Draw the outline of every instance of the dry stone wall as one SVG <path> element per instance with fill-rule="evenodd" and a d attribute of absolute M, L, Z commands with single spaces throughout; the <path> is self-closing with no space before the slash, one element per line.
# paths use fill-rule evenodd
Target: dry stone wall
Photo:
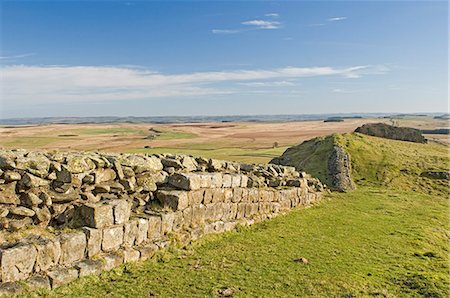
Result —
<path fill-rule="evenodd" d="M 247 225 L 286 212 L 299 205 L 307 205 L 320 199 L 323 187 L 319 181 L 304 173 L 299 173 L 292 167 L 273 165 L 255 165 L 180 155 L 163 154 L 157 155 L 44 152 L 33 152 L 22 150 L 0 151 L 0 292 L 17 289 L 15 282 L 24 280 L 28 286 L 54 288 L 80 277 L 111 269 L 127 262 L 149 259 L 158 250 L 171 244 L 170 238 L 185 244 L 206 234 L 232 230 L 239 224 Z"/>

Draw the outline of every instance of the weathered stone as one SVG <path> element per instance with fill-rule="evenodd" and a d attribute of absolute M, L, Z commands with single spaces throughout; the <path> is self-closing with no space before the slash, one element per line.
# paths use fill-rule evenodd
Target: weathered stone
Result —
<path fill-rule="evenodd" d="M 144 191 L 151 192 L 156 190 L 157 189 L 156 182 L 156 175 L 150 172 L 146 172 L 136 176 L 136 182 L 138 186 L 143 188 Z"/>
<path fill-rule="evenodd" d="M 240 187 L 241 183 L 241 175 L 235 174 L 230 177 L 232 177 L 231 186 L 233 188 Z"/>
<path fill-rule="evenodd" d="M 172 231 L 173 230 L 174 218 L 174 213 L 172 212 L 168 213 L 162 213 L 161 216 L 161 234 L 164 235 Z"/>
<path fill-rule="evenodd" d="M 212 197 L 211 201 L 212 203 L 223 202 L 225 201 L 225 189 L 211 189 Z M 205 201 L 205 205 L 207 203 L 206 199 Z M 206 195 L 205 196 L 206 198 Z"/>
<path fill-rule="evenodd" d="M 178 212 L 174 212 L 174 216 L 173 229 L 174 232 L 179 232 L 183 225 L 183 212 L 181 211 L 176 211 Z"/>
<path fill-rule="evenodd" d="M 49 223 L 51 219 L 51 214 L 48 208 L 47 207 L 39 208 L 35 207 L 34 206 L 33 211 L 35 211 L 36 219 L 37 223 L 41 226 L 46 227 Z"/>
<path fill-rule="evenodd" d="M 184 169 L 189 172 L 197 170 L 197 167 L 198 165 L 195 159 L 189 156 L 183 156 L 181 163 Z"/>
<path fill-rule="evenodd" d="M 26 157 L 20 157 L 16 159 L 16 169 L 24 170 L 35 175 L 43 178 L 47 176 L 50 165 L 49 159 L 39 152 L 29 152 Z"/>
<path fill-rule="evenodd" d="M 33 245 L 35 246 L 37 253 L 36 257 L 36 261 L 34 269 L 35 272 L 46 271 L 53 266 L 58 265 L 61 254 L 61 248 L 60 243 L 58 239 L 54 239 L 42 238 L 41 237 L 33 241 Z"/>
<path fill-rule="evenodd" d="M 205 189 L 204 192 L 202 204 L 208 204 L 212 202 L 213 200 L 214 193 L 218 191 L 219 191 L 220 193 L 221 189 Z"/>
<path fill-rule="evenodd" d="M 25 193 L 21 195 L 20 200 L 23 206 L 32 207 L 37 206 L 43 202 L 36 194 L 29 192 L 30 193 Z"/>
<path fill-rule="evenodd" d="M 115 172 L 116 170 L 117 177 L 121 180 L 123 180 L 125 178 L 124 173 L 122 169 L 122 167 L 120 163 L 116 160 L 114 160 L 113 165 Z"/>
<path fill-rule="evenodd" d="M 64 183 L 71 183 L 72 181 L 72 175 L 71 173 L 66 167 L 62 166 L 60 170 L 56 170 L 56 181 Z"/>
<path fill-rule="evenodd" d="M 222 177 L 222 187 L 225 188 L 230 188 L 232 185 L 232 176 L 229 174 L 224 174 Z"/>
<path fill-rule="evenodd" d="M 61 182 L 54 180 L 56 181 L 52 181 L 51 186 L 54 191 L 58 193 L 67 193 L 72 189 L 72 185 L 68 183 Z"/>
<path fill-rule="evenodd" d="M 34 211 L 30 209 L 25 207 L 20 206 L 18 207 L 14 207 L 10 209 L 10 214 L 16 215 L 18 216 L 22 216 L 31 217 L 35 215 L 35 213 Z"/>
<path fill-rule="evenodd" d="M 4 206 L 0 206 L 0 218 L 4 218 L 5 217 L 9 214 L 9 210 L 5 207 Z"/>
<path fill-rule="evenodd" d="M 89 174 L 89 175 L 84 176 L 82 180 L 82 183 L 85 184 L 91 184 L 95 183 L 95 179 L 94 175 Z"/>
<path fill-rule="evenodd" d="M 134 177 L 131 177 L 129 178 L 118 181 L 125 187 L 123 188 L 127 191 L 134 191 L 136 187 L 136 178 Z"/>
<path fill-rule="evenodd" d="M 240 187 L 247 188 L 248 186 L 248 176 L 244 175 L 239 176 L 241 177 L 241 180 Z"/>
<path fill-rule="evenodd" d="M 191 206 L 198 205 L 202 203 L 205 190 L 201 189 L 200 190 L 196 190 L 190 191 L 187 193 L 188 197 L 188 205 Z"/>
<path fill-rule="evenodd" d="M 50 192 L 49 195 L 51 197 L 52 203 L 57 203 L 61 204 L 62 203 L 66 203 L 74 201 L 80 199 L 80 195 L 75 191 L 72 189 L 71 189 L 66 193 L 62 193 Z"/>
<path fill-rule="evenodd" d="M 164 168 L 169 168 L 182 169 L 183 167 L 182 162 L 178 160 L 173 158 L 165 158 L 161 160 L 161 161 L 164 166 Z"/>
<path fill-rule="evenodd" d="M 113 225 L 114 223 L 113 208 L 114 207 L 108 204 L 99 203 L 87 204 L 81 206 L 77 209 L 76 216 L 74 219 L 74 226 L 86 226 L 94 228 L 101 228 Z"/>
<path fill-rule="evenodd" d="M 94 196 L 95 195 L 102 193 L 109 193 L 110 191 L 110 187 L 109 185 L 99 184 L 97 185 L 95 185 L 95 186 L 92 192 L 93 192 Z"/>
<path fill-rule="evenodd" d="M 94 172 L 95 181 L 93 181 L 97 184 L 99 184 L 103 182 L 106 182 L 114 180 L 116 177 L 116 172 L 112 169 L 99 169 Z"/>
<path fill-rule="evenodd" d="M 223 202 L 227 203 L 231 202 L 231 201 L 233 197 L 233 189 L 223 189 Z"/>
<path fill-rule="evenodd" d="M 53 202 L 52 201 L 51 197 L 45 192 L 41 192 L 39 195 L 39 197 L 43 202 L 46 206 L 51 206 Z"/>
<path fill-rule="evenodd" d="M 88 227 L 83 227 L 83 232 L 85 233 L 87 242 L 86 247 L 86 253 L 88 258 L 91 258 L 101 252 L 101 248 L 102 240 L 103 233 L 101 229 L 90 228 Z"/>
<path fill-rule="evenodd" d="M 192 209 L 192 216 L 191 225 L 194 226 L 194 227 L 203 225 L 205 222 L 205 205 L 200 205 L 196 206 L 193 206 Z"/>
<path fill-rule="evenodd" d="M 156 192 L 156 196 L 161 203 L 163 207 L 167 207 L 170 208 L 175 211 L 184 209 L 189 206 L 188 205 L 189 202 L 187 192 L 183 191 L 179 191 L 171 190 L 169 191 L 163 190 Z"/>
<path fill-rule="evenodd" d="M 60 286 L 71 282 L 78 278 L 78 270 L 74 268 L 73 268 L 58 267 L 48 272 L 48 277 L 49 277 L 52 289 L 56 288 Z"/>
<path fill-rule="evenodd" d="M 11 170 L 15 168 L 16 166 L 15 160 L 15 156 L 12 154 L 2 153 L 2 155 L 0 157 L 0 169 L 5 170 L 11 169 L 9 170 Z"/>
<path fill-rule="evenodd" d="M 67 166 L 67 170 L 70 172 L 75 174 L 80 173 L 86 172 L 94 169 L 95 168 L 95 164 L 89 158 L 82 156 L 73 155 L 69 157 L 68 156 Z"/>
<path fill-rule="evenodd" d="M 78 273 L 79 277 L 82 277 L 90 275 L 99 275 L 101 272 L 103 268 L 103 263 L 99 260 L 83 260 L 81 261 L 76 263 L 74 267 L 78 270 Z"/>
<path fill-rule="evenodd" d="M 93 194 L 89 192 L 85 192 L 87 193 L 81 193 L 80 195 L 81 199 L 82 199 L 88 203 L 98 203 L 100 201 L 100 197 Z"/>
<path fill-rule="evenodd" d="M 169 184 L 174 186 L 177 188 L 185 190 L 195 190 L 200 188 L 201 186 L 201 176 L 197 174 L 191 173 L 175 173 L 169 177 L 169 181 L 168 182 Z"/>
<path fill-rule="evenodd" d="M 211 187 L 214 188 L 221 188 L 223 184 L 222 177 L 222 173 L 210 173 L 211 179 Z"/>
<path fill-rule="evenodd" d="M 12 282 L 3 282 L 5 283 L 0 283 L 0 296 L 11 297 L 21 294 L 23 290 L 22 286 L 18 283 Z"/>
<path fill-rule="evenodd" d="M 214 159 L 210 159 L 208 164 L 208 168 L 212 171 L 214 171 L 218 172 L 224 169 L 225 163 L 226 162 L 222 162 L 224 161 Z"/>
<path fill-rule="evenodd" d="M 143 218 L 139 218 L 138 221 L 138 229 L 135 242 L 136 244 L 137 245 L 138 245 L 146 240 L 147 240 L 148 234 L 149 225 L 148 220 L 147 220 Z"/>
<path fill-rule="evenodd" d="M 107 203 L 113 207 L 114 223 L 117 224 L 122 224 L 128 221 L 129 218 L 131 213 L 131 205 L 127 200 L 121 199 L 115 199 L 117 200 L 112 200 Z"/>
<path fill-rule="evenodd" d="M 211 174 L 207 173 L 202 173 L 204 174 L 199 174 L 200 178 L 200 188 L 211 188 L 212 180 L 211 182 L 212 178 Z"/>
<path fill-rule="evenodd" d="M 142 260 L 144 261 L 153 257 L 158 249 L 158 246 L 154 244 L 146 244 L 148 245 L 136 247 L 140 254 L 140 260 Z"/>
<path fill-rule="evenodd" d="M 20 202 L 15 190 L 16 190 L 16 182 L 15 182 L 7 184 L 1 185 L 0 186 L 0 204 L 19 204 Z"/>
<path fill-rule="evenodd" d="M 60 265 L 69 265 L 75 262 L 80 260 L 84 258 L 86 246 L 86 235 L 82 232 L 71 232 L 69 233 L 64 233 L 60 235 L 59 239 L 61 246 L 61 250 Z"/>
<path fill-rule="evenodd" d="M 123 256 L 121 256 L 117 254 L 109 254 L 105 255 L 103 260 L 104 262 L 104 267 L 102 267 L 106 270 L 110 270 L 119 266 L 122 264 L 123 264 Z"/>
<path fill-rule="evenodd" d="M 155 240 L 161 238 L 161 234 L 162 224 L 161 217 L 159 216 L 153 215 L 155 216 L 148 216 L 148 239 L 153 240 Z"/>
<path fill-rule="evenodd" d="M 34 290 L 43 289 L 50 290 L 51 288 L 50 281 L 48 277 L 47 276 L 35 275 L 27 279 L 26 284 L 29 289 Z M 1 296 L 1 292 L 0 294 Z"/>
<path fill-rule="evenodd" d="M 102 250 L 107 252 L 114 251 L 120 248 L 121 245 L 123 244 L 124 234 L 123 226 L 114 226 L 112 227 L 104 228 L 103 233 L 102 246 Z"/>
<path fill-rule="evenodd" d="M 49 181 L 43 179 L 28 173 L 25 173 L 20 181 L 16 182 L 18 183 L 17 188 L 21 191 L 27 190 L 31 188 L 37 188 L 41 186 L 45 186 L 49 185 Z"/>
<path fill-rule="evenodd" d="M 136 238 L 138 233 L 138 220 L 136 219 L 132 219 L 124 224 L 124 237 L 123 246 L 128 247 L 132 247 L 135 243 Z"/>
<path fill-rule="evenodd" d="M 32 224 L 33 222 L 31 218 L 29 217 L 24 217 L 26 218 L 16 220 L 14 219 L 9 220 L 8 222 L 9 230 L 14 232 L 15 231 L 19 230 L 28 226 Z"/>
<path fill-rule="evenodd" d="M 123 254 L 124 259 L 124 263 L 134 262 L 138 261 L 140 257 L 140 253 L 139 251 L 132 248 L 124 248 L 122 252 Z"/>
<path fill-rule="evenodd" d="M 0 249 L 0 260 L 1 264 L 0 268 L 1 278 L 0 280 L 3 282 L 11 282 L 25 279 L 32 273 L 33 269 L 36 259 L 37 254 L 36 249 L 32 244 L 26 243 L 20 243 L 12 247 L 4 249 Z"/>
<path fill-rule="evenodd" d="M 11 183 L 9 182 L 17 181 L 21 180 L 22 177 L 21 176 L 19 173 L 12 171 L 6 171 L 4 174 L 4 179 L 6 183 Z"/>

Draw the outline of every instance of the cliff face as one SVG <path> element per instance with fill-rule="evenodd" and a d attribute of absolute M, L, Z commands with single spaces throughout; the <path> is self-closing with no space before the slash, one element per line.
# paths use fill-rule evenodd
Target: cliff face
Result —
<path fill-rule="evenodd" d="M 320 198 L 323 187 L 319 181 L 290 167 L 271 165 L 253 165 L 180 155 L 148 155 L 45 152 L 33 152 L 21 150 L 0 151 L 0 252 L 0 281 L 5 283 L 28 279 L 29 283 L 38 278 L 43 287 L 54 287 L 80 276 L 111 268 L 125 262 L 151 257 L 155 251 L 169 245 L 169 235 L 175 235 L 183 244 L 196 239 L 202 235 L 230 230 L 239 224 L 248 224 L 277 215 L 297 206 L 310 204 Z M 38 228 L 40 236 L 35 235 L 21 238 L 23 231 L 32 231 Z"/>
<path fill-rule="evenodd" d="M 413 142 L 418 143 L 425 143 L 428 141 L 422 135 L 421 131 L 417 129 L 405 127 L 398 127 L 389 125 L 382 123 L 375 123 L 371 124 L 365 124 L 355 130 L 355 132 L 378 137 L 389 139 L 405 141 Z"/>

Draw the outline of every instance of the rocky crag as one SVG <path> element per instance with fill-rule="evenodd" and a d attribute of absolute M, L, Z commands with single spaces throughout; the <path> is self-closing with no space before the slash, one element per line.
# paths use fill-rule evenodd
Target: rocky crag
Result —
<path fill-rule="evenodd" d="M 365 124 L 355 130 L 355 132 L 377 137 L 396 140 L 406 141 L 420 143 L 427 143 L 426 138 L 422 134 L 420 130 L 412 128 L 404 127 L 399 127 L 386 124 L 382 123 L 368 123 L 370 124 Z"/>
<path fill-rule="evenodd" d="M 246 225 L 284 213 L 297 206 L 310 204 L 320 199 L 323 187 L 319 180 L 298 172 L 292 167 L 273 165 L 254 165 L 188 156 L 166 154 L 156 155 L 46 152 L 33 152 L 22 150 L 0 151 L 0 294 L 21 290 L 17 280 L 30 287 L 54 288 L 82 276 L 99 273 L 127 262 L 149 259 L 158 250 L 173 244 L 173 238 L 183 245 L 206 234 L 233 230 L 238 224 Z"/>

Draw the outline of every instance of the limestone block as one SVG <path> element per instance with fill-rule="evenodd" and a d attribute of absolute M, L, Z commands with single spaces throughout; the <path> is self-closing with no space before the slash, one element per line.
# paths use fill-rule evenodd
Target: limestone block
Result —
<path fill-rule="evenodd" d="M 112 169 L 106 168 L 108 169 L 98 169 L 95 171 L 94 172 L 94 179 L 95 177 L 94 183 L 99 184 L 103 182 L 106 182 L 114 180 L 116 177 L 116 172 Z"/>
<path fill-rule="evenodd" d="M 209 204 L 205 205 L 205 221 L 210 222 L 214 221 L 215 207 L 215 205 L 218 203 L 212 203 L 214 204 Z"/>
<path fill-rule="evenodd" d="M 103 229 L 102 250 L 106 252 L 110 252 L 113 251 L 118 250 L 123 243 L 124 237 L 124 230 L 122 225 L 117 225 L 119 226 L 114 226 L 105 228 Z"/>
<path fill-rule="evenodd" d="M 20 283 L 14 282 L 3 282 L 5 283 L 0 283 L 0 296 L 10 297 L 14 297 L 21 294 L 23 290 L 23 288 Z"/>
<path fill-rule="evenodd" d="M 104 270 L 110 270 L 119 266 L 122 264 L 123 264 L 123 256 L 116 254 L 106 254 L 103 259 L 103 266 Z"/>
<path fill-rule="evenodd" d="M 224 197 L 223 202 L 228 203 L 232 201 L 233 195 L 233 189 L 223 189 L 223 193 Z"/>
<path fill-rule="evenodd" d="M 212 180 L 212 178 L 210 174 L 209 173 L 205 173 L 198 176 L 200 176 L 200 187 L 203 188 L 211 188 Z"/>
<path fill-rule="evenodd" d="M 1 277 L 0 281 L 5 282 L 11 282 L 26 279 L 32 272 L 35 264 L 37 252 L 35 247 L 31 244 L 27 243 L 19 243 L 19 244 L 10 248 L 0 249 L 0 260 L 1 264 L 0 269 Z"/>
<path fill-rule="evenodd" d="M 97 229 L 88 227 L 83 227 L 83 229 L 82 229 L 86 236 L 87 242 L 86 251 L 88 258 L 91 258 L 101 252 L 101 246 L 102 242 L 103 232 L 101 229 Z"/>
<path fill-rule="evenodd" d="M 62 265 L 69 265 L 84 258 L 86 246 L 86 235 L 82 232 L 71 232 L 69 233 L 64 233 L 59 236 L 59 240 L 61 247 L 61 256 L 59 262 Z"/>
<path fill-rule="evenodd" d="M 232 178 L 231 185 L 232 188 L 240 187 L 241 185 L 241 175 L 235 174 L 234 174 L 230 177 Z"/>
<path fill-rule="evenodd" d="M 22 177 L 21 176 L 18 172 L 10 171 L 5 171 L 4 175 L 4 179 L 6 183 L 11 183 L 9 182 L 17 181 L 21 180 Z"/>
<path fill-rule="evenodd" d="M 123 246 L 127 247 L 131 247 L 134 245 L 138 232 L 138 220 L 136 219 L 132 219 L 124 224 L 124 239 Z"/>
<path fill-rule="evenodd" d="M 31 217 L 35 215 L 35 212 L 31 209 L 24 207 L 20 206 L 18 207 L 14 207 L 9 210 L 10 214 L 16 215 L 20 216 Z"/>
<path fill-rule="evenodd" d="M 243 201 L 245 202 L 246 200 L 243 199 L 243 195 L 244 189 L 242 188 L 234 188 L 232 193 L 231 202 L 236 203 Z"/>
<path fill-rule="evenodd" d="M 36 261 L 34 269 L 35 272 L 46 271 L 50 268 L 58 264 L 61 256 L 61 247 L 60 243 L 58 239 L 39 238 L 32 242 L 36 249 L 37 254 L 36 255 Z"/>
<path fill-rule="evenodd" d="M 56 288 L 60 286 L 71 282 L 78 278 L 78 270 L 74 268 L 72 268 L 58 267 L 48 272 L 47 276 L 48 275 L 52 289 Z"/>
<path fill-rule="evenodd" d="M 233 221 L 231 222 L 224 222 L 223 230 L 226 231 L 230 231 L 235 229 L 237 225 L 237 222 Z"/>
<path fill-rule="evenodd" d="M 140 253 L 140 260 L 144 260 L 142 261 L 149 259 L 153 257 L 158 249 L 158 246 L 154 244 L 146 244 L 148 245 L 136 247 L 138 248 L 137 249 Z"/>
<path fill-rule="evenodd" d="M 207 204 L 211 203 L 213 201 L 213 197 L 215 192 L 220 191 L 220 189 L 205 189 L 204 191 L 204 195 L 202 203 L 206 205 Z"/>
<path fill-rule="evenodd" d="M 136 250 L 132 248 L 124 248 L 122 252 L 122 253 L 124 257 L 124 263 L 134 262 L 138 261 L 140 257 L 140 253 L 139 250 Z"/>
<path fill-rule="evenodd" d="M 176 211 L 178 212 L 174 212 L 174 217 L 173 228 L 172 228 L 174 232 L 177 232 L 181 230 L 183 225 L 183 212 L 181 211 Z"/>
<path fill-rule="evenodd" d="M 0 204 L 19 204 L 20 202 L 18 197 L 16 194 L 16 182 L 11 182 L 13 183 L 3 184 L 5 185 L 0 185 Z"/>
<path fill-rule="evenodd" d="M 74 220 L 76 226 L 86 226 L 94 228 L 101 228 L 113 225 L 114 224 L 113 207 L 112 205 L 102 203 L 92 203 L 83 205 L 79 207 L 76 213 Z"/>
<path fill-rule="evenodd" d="M 214 213 L 213 220 L 216 221 L 221 220 L 223 217 L 225 213 L 225 207 L 226 203 L 218 203 L 214 204 Z"/>
<path fill-rule="evenodd" d="M 193 218 L 193 207 L 188 207 L 182 211 L 182 224 L 187 227 L 191 226 L 191 225 Z"/>
<path fill-rule="evenodd" d="M 237 215 L 238 204 L 236 203 L 230 203 L 224 211 L 224 213 L 223 220 L 227 220 L 227 221 L 231 220 L 235 220 Z"/>
<path fill-rule="evenodd" d="M 248 190 L 248 202 L 258 202 L 259 200 L 259 189 L 255 188 L 252 188 Z"/>
<path fill-rule="evenodd" d="M 32 290 L 45 289 L 50 290 L 51 288 L 50 281 L 48 277 L 47 276 L 35 275 L 26 280 L 26 284 L 28 288 Z M 1 292 L 0 294 L 1 296 Z"/>
<path fill-rule="evenodd" d="M 174 213 L 172 212 L 168 213 L 162 213 L 161 216 L 161 231 L 162 235 L 164 235 L 172 231 L 173 230 L 174 218 Z"/>
<path fill-rule="evenodd" d="M 201 204 L 203 205 L 193 206 L 192 209 L 192 216 L 191 225 L 195 227 L 203 225 L 205 222 L 205 215 L 206 209 L 205 205 Z"/>
<path fill-rule="evenodd" d="M 103 267 L 103 263 L 99 260 L 83 260 L 81 261 L 76 263 L 74 267 L 78 270 L 78 273 L 79 277 L 82 277 L 90 275 L 99 275 L 102 271 Z"/>
<path fill-rule="evenodd" d="M 149 224 L 148 220 L 143 218 L 139 218 L 137 221 L 138 221 L 138 229 L 135 242 L 137 246 L 138 245 L 147 240 L 148 234 Z"/>
<path fill-rule="evenodd" d="M 201 189 L 197 190 L 193 190 L 188 192 L 188 204 L 189 206 L 193 206 L 200 205 L 203 201 L 205 190 Z"/>
<path fill-rule="evenodd" d="M 59 169 L 61 170 L 56 170 L 56 181 L 64 183 L 71 183 L 72 181 L 72 176 L 71 172 L 65 167 L 63 166 Z"/>
<path fill-rule="evenodd" d="M 218 188 L 216 189 L 211 189 L 212 196 L 211 203 L 225 202 L 225 189 Z M 207 204 L 206 199 L 204 203 Z"/>
<path fill-rule="evenodd" d="M 156 181 L 160 179 L 159 178 L 156 174 L 150 172 L 146 172 L 136 176 L 136 182 L 139 187 L 142 187 L 143 190 L 148 192 L 155 191 L 157 188 Z"/>
<path fill-rule="evenodd" d="M 175 211 L 180 210 L 182 210 L 188 207 L 189 202 L 187 192 L 183 191 L 171 190 L 161 190 L 156 193 L 156 196 L 161 203 L 163 207 L 167 207 L 170 208 Z"/>
<path fill-rule="evenodd" d="M 210 173 L 211 179 L 211 188 L 221 188 L 223 184 L 222 177 L 222 173 Z"/>
<path fill-rule="evenodd" d="M 201 176 L 197 174 L 191 173 L 175 173 L 169 177 L 168 183 L 173 186 L 180 189 L 187 190 L 193 190 L 200 189 L 201 187 Z"/>
<path fill-rule="evenodd" d="M 249 182 L 248 176 L 244 175 L 241 175 L 241 180 L 240 187 L 245 188 L 249 187 L 248 186 L 248 180 Z"/>
<path fill-rule="evenodd" d="M 129 218 L 131 213 L 131 205 L 127 200 L 121 199 L 115 199 L 117 200 L 112 200 L 108 202 L 108 205 L 111 205 L 113 209 L 114 220 L 114 224 L 122 224 L 128 221 Z"/>
<path fill-rule="evenodd" d="M 230 188 L 232 185 L 232 176 L 229 174 L 223 174 L 222 179 L 222 187 L 225 188 Z"/>
<path fill-rule="evenodd" d="M 156 240 L 160 238 L 161 238 L 162 222 L 161 217 L 156 215 L 153 215 L 148 217 L 148 239 L 152 240 Z"/>

